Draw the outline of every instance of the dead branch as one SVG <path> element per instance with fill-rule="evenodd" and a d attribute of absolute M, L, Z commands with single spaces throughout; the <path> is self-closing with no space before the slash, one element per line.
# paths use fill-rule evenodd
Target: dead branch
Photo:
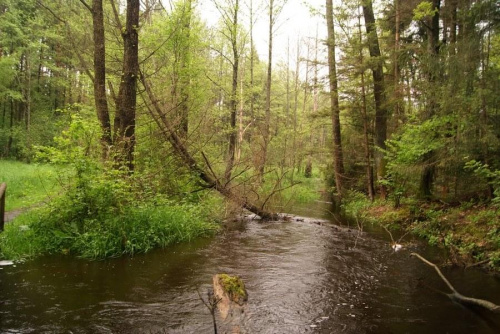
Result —
<path fill-rule="evenodd" d="M 465 269 L 467 269 L 478 266 L 485 264 L 490 262 L 491 260 L 492 259 L 489 258 L 485 259 L 485 260 L 474 263 L 467 266 L 466 267 Z"/>
<path fill-rule="evenodd" d="M 391 232 L 389 231 L 387 227 L 381 224 L 382 228 L 388 233 L 391 239 L 393 245 L 394 244 L 396 243 Z"/>
<path fill-rule="evenodd" d="M 500 306 L 486 300 L 467 297 L 459 293 L 451 284 L 443 274 L 437 265 L 429 261 L 417 253 L 411 253 L 410 256 L 416 257 L 428 265 L 434 268 L 439 276 L 452 292 L 452 293 L 448 295 L 451 299 L 463 305 L 468 306 L 475 306 L 483 308 L 496 313 L 500 313 Z"/>
<path fill-rule="evenodd" d="M 216 321 L 215 312 L 219 303 L 221 300 L 221 298 L 216 298 L 212 290 L 211 292 L 210 289 L 207 293 L 207 301 L 204 300 L 200 293 L 198 289 L 196 289 L 196 290 L 198 294 L 199 298 L 207 308 L 211 314 L 213 323 L 214 330 L 214 334 L 218 333 Z"/>

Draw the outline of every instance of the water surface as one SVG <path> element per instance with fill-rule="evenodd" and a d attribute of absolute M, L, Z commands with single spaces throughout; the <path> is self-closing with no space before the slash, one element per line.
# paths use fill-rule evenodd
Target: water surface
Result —
<path fill-rule="evenodd" d="M 0 267 L 0 333 L 213 333 L 211 316 L 199 299 L 197 289 L 205 296 L 214 274 L 223 272 L 240 275 L 246 283 L 249 295 L 248 305 L 239 322 L 241 333 L 500 333 L 500 320 L 498 316 L 475 312 L 453 303 L 437 290 L 447 290 L 434 271 L 409 255 L 410 251 L 418 251 L 438 263 L 441 259 L 440 251 L 417 244 L 394 254 L 383 231 L 359 234 L 355 229 L 340 228 L 331 223 L 318 224 L 318 219 L 300 221 L 265 223 L 254 221 L 233 223 L 228 231 L 211 239 L 203 239 L 134 257 L 92 262 L 59 256 L 46 257 L 14 266 Z M 461 293 L 472 297 L 485 298 L 500 304 L 500 280 L 477 270 L 446 269 L 444 273 Z M 220 332 L 230 331 L 233 324 L 219 320 Z"/>

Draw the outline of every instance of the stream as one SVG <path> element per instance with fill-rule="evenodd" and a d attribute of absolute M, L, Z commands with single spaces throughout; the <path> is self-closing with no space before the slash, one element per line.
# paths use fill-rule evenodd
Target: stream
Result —
<path fill-rule="evenodd" d="M 200 300 L 197 290 L 205 297 L 214 274 L 223 272 L 241 276 L 246 283 L 249 299 L 245 311 L 239 318 L 238 324 L 242 333 L 500 333 L 500 316 L 471 310 L 454 303 L 440 292 L 448 290 L 432 268 L 409 256 L 410 251 L 417 251 L 431 260 L 441 264 L 443 253 L 418 241 L 396 253 L 390 248 L 386 232 L 375 229 L 360 234 L 355 228 L 339 227 L 335 221 L 318 222 L 327 216 L 320 203 L 315 210 L 312 206 L 296 209 L 297 213 L 317 218 L 301 218 L 286 222 L 261 223 L 257 220 L 232 222 L 226 232 L 212 238 L 199 240 L 136 256 L 93 262 L 60 256 L 51 256 L 0 268 L 0 333 L 213 333 L 211 314 Z M 500 304 L 500 279 L 476 269 L 443 268 L 443 272 L 459 292 L 471 297 L 482 298 Z M 234 324 L 218 319 L 219 333 L 231 332 Z"/>

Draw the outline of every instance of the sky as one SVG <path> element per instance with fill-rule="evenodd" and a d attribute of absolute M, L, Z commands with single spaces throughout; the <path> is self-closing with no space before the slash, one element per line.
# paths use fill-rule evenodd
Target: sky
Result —
<path fill-rule="evenodd" d="M 314 8 L 323 12 L 325 0 L 288 0 L 278 18 L 275 29 L 275 34 L 273 38 L 273 63 L 277 63 L 281 61 L 286 62 L 288 39 L 290 42 L 290 48 L 291 58 L 294 58 L 297 42 L 297 38 L 315 37 L 317 28 L 319 37 L 323 39 L 326 34 L 326 24 L 321 17 L 311 15 L 309 10 L 305 3 Z M 253 0 L 255 8 L 259 2 L 263 2 L 262 8 L 254 26 L 254 41 L 257 52 L 261 60 L 267 61 L 268 53 L 268 33 L 269 25 L 267 9 L 268 0 Z M 209 26 L 215 26 L 220 16 L 213 3 L 214 0 L 201 0 L 197 8 Z M 249 27 L 248 6 L 249 0 L 239 0 L 244 3 L 243 6 L 245 13 L 242 13 L 242 19 L 246 27 Z M 283 0 L 275 0 L 276 4 Z"/>

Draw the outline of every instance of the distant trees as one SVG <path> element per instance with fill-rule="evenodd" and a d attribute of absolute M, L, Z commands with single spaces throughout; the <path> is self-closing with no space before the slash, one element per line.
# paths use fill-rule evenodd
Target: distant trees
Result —
<path fill-rule="evenodd" d="M 392 199 L 397 203 L 406 196 L 425 200 L 466 197 L 481 193 L 494 196 L 493 176 L 500 167 L 499 98 L 497 93 L 500 83 L 500 9 L 494 0 L 476 1 L 400 1 L 349 0 L 338 4 L 327 0 L 324 25 L 325 36 L 299 36 L 288 43 L 286 60 L 277 58 L 274 46 L 280 14 L 287 2 L 274 0 L 264 4 L 254 0 L 216 1 L 222 19 L 213 29 L 206 28 L 198 3 L 193 0 L 178 0 L 166 8 L 157 0 L 145 1 L 142 7 L 138 0 L 74 0 L 63 2 L 56 0 L 0 0 L 0 156 L 31 160 L 44 148 L 60 145 L 60 134 L 69 129 L 73 115 L 85 119 L 89 110 L 95 113 L 92 136 L 86 143 L 86 154 L 107 159 L 117 167 L 124 167 L 152 178 L 162 176 L 161 186 L 169 191 L 198 184 L 192 178 L 203 170 L 206 179 L 201 183 L 239 195 L 240 203 L 250 203 L 260 210 L 265 209 L 280 190 L 293 184 L 298 174 L 317 175 L 321 171 L 336 193 L 345 198 L 353 190 Z M 255 46 L 253 26 L 257 19 L 265 21 L 268 28 L 266 59 L 260 59 Z M 178 143 L 163 140 L 166 130 L 175 132 Z M 189 154 L 190 159 L 174 154 L 180 144 Z M 479 176 L 484 167 L 491 171 L 488 177 Z"/>

